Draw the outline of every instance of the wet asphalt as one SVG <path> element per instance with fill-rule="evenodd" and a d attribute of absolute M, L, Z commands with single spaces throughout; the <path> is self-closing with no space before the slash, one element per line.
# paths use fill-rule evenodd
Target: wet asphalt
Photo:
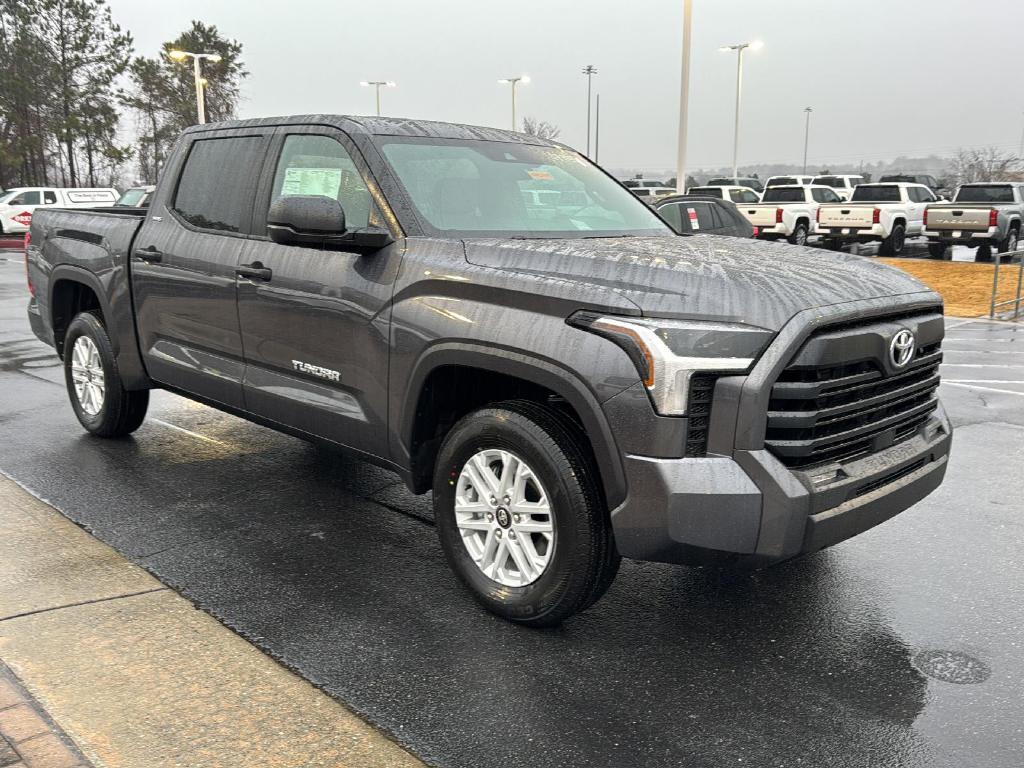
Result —
<path fill-rule="evenodd" d="M 436 541 L 428 497 L 411 497 L 394 475 L 165 393 L 155 393 L 146 424 L 130 440 L 104 441 L 85 436 L 68 405 L 57 358 L 28 329 L 20 254 L 0 255 L 0 469 L 310 681 L 361 714 L 432 765 L 476 768 L 522 764 L 533 766 L 956 766 L 1017 767 L 1024 756 L 1024 325 L 949 319 L 941 393 L 957 430 L 947 481 L 935 494 L 890 522 L 827 551 L 762 572 L 732 574 L 628 561 L 604 600 L 555 631 L 514 628 L 480 610 L 449 574 Z"/>

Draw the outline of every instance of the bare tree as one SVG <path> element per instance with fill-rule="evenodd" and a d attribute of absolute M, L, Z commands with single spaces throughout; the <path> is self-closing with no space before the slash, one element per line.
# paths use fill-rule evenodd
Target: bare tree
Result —
<path fill-rule="evenodd" d="M 560 127 L 545 121 L 539 121 L 535 118 L 528 117 L 524 117 L 523 122 L 523 132 L 529 135 L 544 139 L 553 140 L 557 140 L 560 134 Z"/>
<path fill-rule="evenodd" d="M 957 184 L 985 181 L 1007 181 L 1019 179 L 1024 169 L 1024 160 L 1014 154 L 1001 151 L 996 147 L 991 146 L 985 148 L 961 149 L 951 160 L 951 175 Z"/>

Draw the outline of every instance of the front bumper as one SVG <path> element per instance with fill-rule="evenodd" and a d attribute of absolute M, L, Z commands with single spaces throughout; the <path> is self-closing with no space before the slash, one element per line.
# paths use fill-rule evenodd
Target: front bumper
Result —
<path fill-rule="evenodd" d="M 831 546 L 891 518 L 924 498 L 940 484 L 945 474 L 953 431 L 941 405 L 913 436 L 878 453 L 843 463 L 835 462 L 805 471 L 789 470 L 767 450 L 736 451 L 733 457 L 667 459 L 630 455 L 625 459 L 629 491 L 626 500 L 610 514 L 620 554 L 635 559 L 689 564 L 726 563 L 749 567 L 761 567 Z"/>

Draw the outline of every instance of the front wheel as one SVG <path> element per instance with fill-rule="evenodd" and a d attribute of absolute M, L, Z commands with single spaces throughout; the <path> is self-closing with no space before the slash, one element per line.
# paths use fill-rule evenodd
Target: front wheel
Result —
<path fill-rule="evenodd" d="M 456 423 L 442 444 L 435 469 L 433 503 L 438 535 L 449 564 L 478 601 L 495 614 L 514 622 L 535 627 L 555 625 L 597 601 L 611 584 L 620 563 L 595 470 L 579 427 L 553 409 L 529 401 L 507 401 L 475 411 Z"/>
<path fill-rule="evenodd" d="M 122 437 L 136 430 L 141 424 L 148 408 L 149 390 L 129 391 L 124 389 L 108 335 L 100 319 L 92 312 L 82 312 L 72 320 L 65 335 L 63 358 L 66 384 L 72 406 L 79 421 L 88 432 L 101 437 Z"/>

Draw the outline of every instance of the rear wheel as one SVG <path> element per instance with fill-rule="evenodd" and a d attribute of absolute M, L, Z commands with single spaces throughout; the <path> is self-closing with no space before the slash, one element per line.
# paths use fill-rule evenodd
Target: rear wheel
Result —
<path fill-rule="evenodd" d="M 836 238 L 824 238 L 822 241 L 825 248 L 830 250 L 837 251 L 841 250 L 843 245 L 842 241 Z"/>
<path fill-rule="evenodd" d="M 882 240 L 879 250 L 879 255 L 886 256 L 898 256 L 902 253 L 905 242 L 905 227 L 901 224 L 896 224 L 888 237 Z"/>
<path fill-rule="evenodd" d="M 77 418 L 87 431 L 101 437 L 122 437 L 136 430 L 145 418 L 149 399 L 149 390 L 129 391 L 124 389 L 108 335 L 100 319 L 92 312 L 82 312 L 74 318 L 68 328 L 63 344 L 65 377 L 68 393 Z"/>
<path fill-rule="evenodd" d="M 615 578 L 620 559 L 614 544 L 609 518 L 582 434 L 573 423 L 550 408 L 529 401 L 509 401 L 478 410 L 461 419 L 449 432 L 440 450 L 434 476 L 434 513 L 441 545 L 452 568 L 478 601 L 494 613 L 514 622 L 536 627 L 555 625 L 597 601 Z"/>
<path fill-rule="evenodd" d="M 1015 228 L 1011 228 L 1004 239 L 998 244 L 998 253 L 1009 253 L 1017 250 L 1018 244 L 1018 230 Z"/>
<path fill-rule="evenodd" d="M 788 240 L 789 244 L 804 246 L 807 242 L 808 231 L 806 225 L 802 223 L 798 223 L 789 237 Z"/>
<path fill-rule="evenodd" d="M 931 258 L 936 259 L 944 259 L 947 249 L 947 244 L 940 242 L 929 242 L 928 247 L 928 251 Z"/>

